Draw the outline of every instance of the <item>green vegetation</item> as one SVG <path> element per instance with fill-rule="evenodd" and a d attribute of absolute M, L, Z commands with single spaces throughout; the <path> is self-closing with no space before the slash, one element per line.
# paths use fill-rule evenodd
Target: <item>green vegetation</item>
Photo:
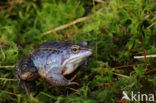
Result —
<path fill-rule="evenodd" d="M 62 103 L 109 103 L 118 102 L 122 97 L 122 91 L 126 91 L 129 95 L 133 90 L 136 94 L 139 90 L 143 94 L 156 93 L 156 75 L 154 71 L 148 75 L 144 75 L 145 71 L 156 67 L 156 58 L 147 58 L 148 67 L 146 68 L 144 64 L 144 59 L 134 59 L 133 56 L 138 55 L 144 55 L 142 47 L 141 37 L 143 37 L 146 53 L 145 55 L 156 54 L 156 26 L 152 25 L 156 20 L 156 0 L 104 0 L 104 2 L 98 2 L 95 0 L 27 0 L 0 0 L 0 44 L 1 48 L 0 57 L 0 66 L 10 66 L 14 65 L 25 55 L 29 55 L 32 50 L 44 42 L 51 40 L 56 40 L 69 41 L 74 43 L 78 43 L 85 39 L 88 42 L 90 47 L 94 50 L 94 54 L 90 59 L 88 67 L 78 72 L 78 76 L 75 81 L 79 82 L 82 85 L 79 87 L 75 86 L 63 87 L 53 87 L 44 80 L 40 79 L 34 82 L 30 83 L 31 96 L 29 100 L 24 90 L 19 86 L 17 81 L 4 80 L 0 80 L 0 103 L 55 103 L 53 102 Z M 90 16 L 88 19 L 60 30 L 47 34 L 43 34 L 48 31 L 63 25 L 68 24 L 79 18 L 85 17 Z M 0 78 L 4 78 L 15 79 L 13 72 L 13 68 L 0 67 Z M 137 66 L 115 69 L 107 69 L 110 68 L 125 65 L 131 65 L 133 64 L 141 64 Z M 115 75 L 114 73 L 130 76 L 128 78 Z M 96 73 L 96 71 L 104 69 L 106 70 L 99 73 Z M 74 90 L 70 89 L 74 87 Z"/>

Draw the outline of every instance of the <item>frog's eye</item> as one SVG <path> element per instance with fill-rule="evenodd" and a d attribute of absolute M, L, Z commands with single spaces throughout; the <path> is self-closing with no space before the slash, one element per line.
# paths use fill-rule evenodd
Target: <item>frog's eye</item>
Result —
<path fill-rule="evenodd" d="M 76 53 L 74 54 L 79 53 L 79 46 L 75 46 L 77 45 L 73 46 L 72 47 L 71 49 L 72 53 Z"/>

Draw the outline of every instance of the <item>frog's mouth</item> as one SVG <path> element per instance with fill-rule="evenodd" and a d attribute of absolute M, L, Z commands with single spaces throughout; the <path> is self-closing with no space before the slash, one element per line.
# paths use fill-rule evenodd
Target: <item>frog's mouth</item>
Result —
<path fill-rule="evenodd" d="M 92 55 L 92 50 L 89 51 L 83 54 L 77 55 L 75 55 L 68 59 L 64 61 L 62 65 L 63 69 L 63 75 L 67 75 L 71 73 L 79 66 L 80 66 L 85 59 L 86 58 L 91 55 Z"/>

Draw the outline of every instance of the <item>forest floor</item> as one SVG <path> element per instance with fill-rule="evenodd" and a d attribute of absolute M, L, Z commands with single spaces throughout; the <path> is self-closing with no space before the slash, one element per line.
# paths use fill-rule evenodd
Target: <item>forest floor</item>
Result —
<path fill-rule="evenodd" d="M 78 103 L 131 103 L 129 102 L 139 103 L 142 101 L 149 103 L 154 101 L 151 95 L 155 95 L 155 103 L 156 101 L 156 58 L 147 56 L 156 54 L 156 0 L 1 0 L 0 3 L 0 103 Z M 73 43 L 79 43 L 84 40 L 88 42 L 90 48 L 94 49 L 94 53 L 90 58 L 88 66 L 77 73 L 78 77 L 74 80 L 79 83 L 80 87 L 76 86 L 60 87 L 53 87 L 43 79 L 39 79 L 34 82 L 29 83 L 31 93 L 29 99 L 27 96 L 24 89 L 19 86 L 17 80 L 13 74 L 14 66 L 23 56 L 28 55 L 38 46 L 43 43 L 50 40 L 69 41 Z M 130 100 L 122 99 L 124 91 L 130 98 Z M 131 95 L 132 93 L 136 94 L 136 99 L 132 101 Z M 148 97 L 141 97 L 142 94 L 146 94 Z M 136 56 L 143 56 L 137 60 Z"/>

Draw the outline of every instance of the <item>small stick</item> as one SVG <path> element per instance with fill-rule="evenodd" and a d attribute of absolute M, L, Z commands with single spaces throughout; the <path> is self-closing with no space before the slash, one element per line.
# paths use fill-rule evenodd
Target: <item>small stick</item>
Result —
<path fill-rule="evenodd" d="M 9 43 L 5 42 L 0 42 L 0 45 L 7 45 Z"/>
<path fill-rule="evenodd" d="M 87 16 L 85 17 L 79 18 L 72 22 L 68 24 L 63 25 L 55 28 L 55 29 L 50 30 L 42 34 L 45 34 L 43 35 L 49 34 L 53 32 L 56 32 L 60 30 L 64 29 L 72 25 L 85 21 L 91 18 L 91 16 Z"/>
<path fill-rule="evenodd" d="M 5 78 L 0 78 L 0 80 L 4 80 L 11 81 L 17 81 L 17 79 L 13 79 Z"/>
<path fill-rule="evenodd" d="M 148 67 L 147 63 L 146 54 L 144 46 L 143 37 L 141 36 L 142 50 L 143 48 L 144 55 L 145 63 L 146 69 Z"/>
<path fill-rule="evenodd" d="M 146 28 L 147 29 L 151 28 L 152 26 L 156 25 L 156 20 L 155 22 L 151 24 L 151 25 Z"/>
<path fill-rule="evenodd" d="M 3 60 L 1 61 L 4 61 L 6 57 L 4 52 L 1 46 L 0 45 L 1 52 L 3 56 Z"/>
<path fill-rule="evenodd" d="M 103 86 L 107 86 L 112 87 L 114 85 L 110 82 L 102 84 L 96 84 L 95 87 Z"/>
<path fill-rule="evenodd" d="M 43 35 L 46 35 L 52 33 L 52 32 L 55 33 L 60 30 L 70 27 L 72 25 L 74 25 L 81 22 L 91 19 L 92 16 L 91 15 L 89 16 L 79 18 L 74 21 L 71 22 L 67 24 L 61 25 L 63 26 L 56 27 L 56 28 L 43 33 Z M 97 12 L 99 12 L 105 8 L 101 8 L 96 11 Z"/>
<path fill-rule="evenodd" d="M 146 58 L 156 58 L 156 54 L 152 55 L 146 55 Z M 144 58 L 144 56 L 134 56 L 134 59 L 137 59 Z"/>
<path fill-rule="evenodd" d="M 156 68 L 154 68 L 145 72 L 146 75 L 152 72 L 156 71 Z"/>
<path fill-rule="evenodd" d="M 101 3 L 105 3 L 104 2 L 103 0 L 95 0 L 95 2 Z"/>
<path fill-rule="evenodd" d="M 139 54 L 143 54 L 142 50 L 141 52 L 136 53 L 134 53 L 138 55 Z"/>
<path fill-rule="evenodd" d="M 112 68 L 109 69 L 119 69 L 120 68 L 131 67 L 141 65 L 139 64 L 135 64 L 131 65 L 125 65 Z M 103 69 L 98 71 L 96 72 L 98 73 L 102 71 L 105 71 L 107 69 Z"/>
<path fill-rule="evenodd" d="M 80 91 L 73 88 L 65 87 L 75 92 L 79 92 Z"/>
<path fill-rule="evenodd" d="M 155 16 L 156 15 L 156 11 L 152 12 L 152 13 L 145 16 L 143 17 L 146 19 L 152 16 Z"/>
<path fill-rule="evenodd" d="M 116 73 L 112 73 L 115 75 L 122 77 L 129 79 L 130 77 L 122 74 Z"/>
<path fill-rule="evenodd" d="M 17 94 L 10 92 L 2 90 L 0 90 L 1 93 L 12 94 L 10 95 L 19 96 Z"/>
<path fill-rule="evenodd" d="M 16 66 L 13 65 L 11 66 L 0 66 L 0 68 L 14 68 Z"/>
<path fill-rule="evenodd" d="M 116 100 L 116 103 L 130 103 L 130 101 L 123 99 L 119 100 Z"/>

